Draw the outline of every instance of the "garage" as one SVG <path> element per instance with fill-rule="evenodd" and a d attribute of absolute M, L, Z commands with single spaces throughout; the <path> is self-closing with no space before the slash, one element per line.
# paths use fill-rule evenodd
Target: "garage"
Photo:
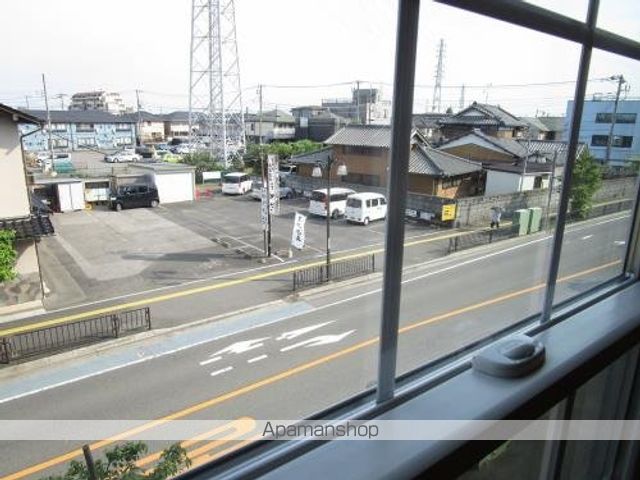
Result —
<path fill-rule="evenodd" d="M 195 168 L 187 165 L 163 163 L 159 164 L 135 165 L 134 168 L 138 169 L 145 170 L 151 174 L 152 180 L 158 190 L 160 203 L 173 203 L 191 201 L 195 200 Z"/>
<path fill-rule="evenodd" d="M 34 179 L 32 189 L 35 195 L 45 203 L 48 207 L 57 212 L 66 212 L 85 209 L 85 202 L 83 181 L 78 178 L 54 178 L 42 178 Z"/>

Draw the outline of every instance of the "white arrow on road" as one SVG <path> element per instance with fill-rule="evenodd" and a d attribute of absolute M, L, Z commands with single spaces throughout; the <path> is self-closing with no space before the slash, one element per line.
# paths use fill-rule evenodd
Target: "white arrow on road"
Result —
<path fill-rule="evenodd" d="M 295 330 L 282 333 L 279 337 L 276 338 L 277 341 L 284 340 L 290 340 L 310 332 L 327 325 L 328 325 L 334 322 L 332 321 L 322 323 L 305 327 Z"/>
<path fill-rule="evenodd" d="M 280 349 L 281 352 L 285 352 L 303 346 L 307 347 L 311 347 L 329 344 L 338 342 L 342 340 L 355 331 L 355 329 L 340 334 L 332 335 L 327 335 L 319 336 L 299 342 L 295 344 Z"/>
<path fill-rule="evenodd" d="M 238 354 L 246 352 L 263 346 L 265 341 L 271 337 L 265 337 L 261 338 L 237 342 L 229 346 L 210 355 L 210 356 L 214 356 L 226 353 L 234 353 Z"/>

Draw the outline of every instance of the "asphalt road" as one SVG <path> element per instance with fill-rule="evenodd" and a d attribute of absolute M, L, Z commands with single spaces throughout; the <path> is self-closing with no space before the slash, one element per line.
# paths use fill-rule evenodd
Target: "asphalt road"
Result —
<path fill-rule="evenodd" d="M 169 415 L 174 419 L 292 419 L 306 417 L 375 383 L 381 298 L 379 277 L 271 304 L 259 310 L 101 351 L 100 355 L 91 355 L 35 368 L 24 367 L 0 371 L 0 419 L 158 419 Z M 401 310 L 398 373 L 403 373 L 538 311 L 542 298 L 551 237 L 538 235 L 459 253 L 405 270 Z M 627 232 L 628 216 L 615 216 L 572 226 L 567 230 L 556 300 L 566 299 L 620 273 Z M 37 478 L 58 470 L 78 453 L 79 442 L 4 442 L 0 443 L 0 473 L 3 479 Z M 238 445 L 230 441 L 202 442 L 187 445 L 196 463 L 209 460 Z M 177 308 L 197 310 L 206 297 L 192 296 L 174 299 Z M 235 295 L 252 295 L 258 303 L 261 297 L 254 283 L 238 283 Z M 94 445 L 95 449 L 109 445 L 109 440 Z M 154 450 L 163 445 L 152 443 Z"/>

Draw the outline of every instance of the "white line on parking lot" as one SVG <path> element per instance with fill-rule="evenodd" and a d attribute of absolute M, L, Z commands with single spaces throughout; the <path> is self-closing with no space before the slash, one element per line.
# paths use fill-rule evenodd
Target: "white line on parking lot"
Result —
<path fill-rule="evenodd" d="M 223 357 L 217 356 L 198 363 L 202 366 L 212 363 L 213 363 L 221 359 Z"/>

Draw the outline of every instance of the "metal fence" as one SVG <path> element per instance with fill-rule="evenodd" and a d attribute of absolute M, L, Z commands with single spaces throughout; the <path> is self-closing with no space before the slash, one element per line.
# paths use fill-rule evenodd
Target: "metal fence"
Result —
<path fill-rule="evenodd" d="M 293 272 L 293 289 L 294 291 L 324 283 L 328 281 L 340 280 L 370 273 L 375 272 L 375 254 L 362 256 L 344 260 L 339 260 L 335 261 L 330 264 L 329 275 L 327 275 L 327 269 L 326 264 L 313 266 L 298 270 Z"/>
<path fill-rule="evenodd" d="M 96 342 L 109 338 L 117 338 L 122 335 L 151 329 L 151 320 L 149 307 L 119 312 L 107 315 L 30 331 L 0 338 L 0 363 L 9 363 L 14 360 Z"/>
<path fill-rule="evenodd" d="M 450 253 L 511 238 L 514 238 L 519 235 L 512 225 L 497 229 L 488 229 L 461 234 L 449 239 L 448 253 Z M 586 215 L 582 215 L 570 212 L 567 218 L 567 222 L 575 222 L 599 217 L 628 210 L 632 208 L 633 204 L 633 200 L 622 200 L 596 205 L 592 207 Z M 551 216 L 554 218 L 555 214 Z"/>

